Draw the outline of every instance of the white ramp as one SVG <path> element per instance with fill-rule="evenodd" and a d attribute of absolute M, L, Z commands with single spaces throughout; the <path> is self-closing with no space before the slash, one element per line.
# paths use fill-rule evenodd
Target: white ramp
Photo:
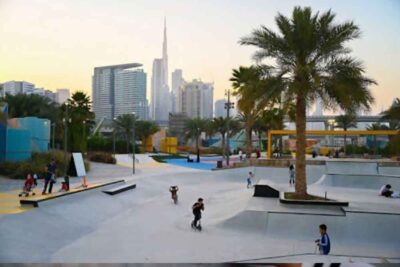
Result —
<path fill-rule="evenodd" d="M 344 175 L 330 174 L 326 174 L 321 177 L 315 184 L 316 185 L 334 187 L 356 188 L 365 189 L 370 189 L 375 190 L 378 192 L 382 185 L 389 184 L 397 190 L 400 189 L 400 176 L 380 175 Z"/>
<path fill-rule="evenodd" d="M 338 161 L 334 160 L 336 161 L 326 161 L 326 174 L 340 174 L 347 175 L 345 174 L 352 175 L 375 175 L 379 174 L 379 166 L 377 162 L 365 161 Z"/>

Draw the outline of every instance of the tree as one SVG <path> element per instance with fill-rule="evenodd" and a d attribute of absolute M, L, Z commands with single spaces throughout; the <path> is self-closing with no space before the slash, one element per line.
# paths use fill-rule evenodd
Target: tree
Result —
<path fill-rule="evenodd" d="M 95 114 L 91 110 L 91 104 L 90 97 L 85 93 L 80 91 L 76 91 L 71 97 L 68 101 L 61 106 L 61 116 L 64 120 L 66 108 L 66 104 L 68 104 L 68 118 L 71 119 L 67 122 L 68 124 L 68 142 L 70 151 L 85 151 L 87 144 L 87 134 L 90 130 L 94 123 Z M 62 128 L 60 124 L 60 128 L 64 129 L 64 122 Z"/>
<path fill-rule="evenodd" d="M 129 147 L 130 141 L 132 138 L 133 130 L 135 126 L 136 128 L 137 119 L 135 115 L 131 114 L 124 114 L 119 116 L 113 121 L 113 123 L 115 128 L 117 132 L 124 135 L 125 136 L 126 144 L 126 151 L 129 155 Z M 135 149 L 135 144 L 133 144 L 133 149 Z"/>
<path fill-rule="evenodd" d="M 353 113 L 349 113 L 337 116 L 336 116 L 335 120 L 337 124 L 334 126 L 337 128 L 341 128 L 345 131 L 346 131 L 350 128 L 357 128 L 357 120 L 356 115 Z M 344 153 L 346 156 L 346 148 L 347 142 L 346 133 L 344 136 Z"/>
<path fill-rule="evenodd" d="M 333 108 L 338 107 L 345 111 L 369 109 L 373 98 L 367 86 L 376 82 L 364 76 L 364 69 L 361 63 L 349 55 L 350 49 L 345 46 L 347 42 L 360 36 L 360 29 L 351 21 L 340 24 L 334 24 L 335 15 L 330 10 L 326 12 L 313 14 L 311 8 L 294 7 L 291 19 L 279 13 L 275 19 L 279 32 L 275 32 L 263 26 L 240 40 L 240 44 L 254 46 L 258 48 L 253 57 L 259 62 L 265 59 L 273 59 L 269 69 L 274 77 L 281 78 L 285 86 L 281 87 L 269 88 L 264 92 L 267 96 L 273 93 L 285 95 L 284 101 L 294 103 L 296 108 L 296 179 L 295 190 L 297 197 L 304 198 L 307 194 L 306 172 L 305 165 L 305 146 L 306 106 L 312 104 L 319 96 L 323 101 L 325 108 Z"/>
<path fill-rule="evenodd" d="M 373 123 L 365 128 L 370 131 L 385 130 L 389 130 L 389 127 L 386 125 L 382 124 L 378 122 L 379 123 Z M 377 144 L 377 136 L 375 135 L 373 135 L 374 145 L 374 154 L 377 154 L 378 147 Z"/>
<path fill-rule="evenodd" d="M 241 127 L 239 122 L 237 119 L 230 117 L 229 119 L 224 117 L 218 117 L 213 119 L 213 123 L 215 131 L 219 133 L 221 136 L 221 146 L 222 156 L 225 157 L 226 153 L 229 153 L 228 148 L 225 144 L 226 140 L 226 136 L 229 134 L 229 138 L 230 137 L 231 137 L 235 134 L 240 131 Z M 227 129 L 228 124 L 229 122 L 229 133 L 228 133 L 227 134 L 228 127 Z"/>
<path fill-rule="evenodd" d="M 382 117 L 383 120 L 389 120 L 392 129 L 400 129 L 400 98 L 396 98 L 393 102 L 390 108 L 382 113 L 383 116 Z"/>
<path fill-rule="evenodd" d="M 188 119 L 185 123 L 185 130 L 186 138 L 188 139 L 190 138 L 195 139 L 196 144 L 197 158 L 197 162 L 200 162 L 200 160 L 199 139 L 201 134 L 204 130 L 205 125 L 205 121 L 203 119 L 197 118 L 193 118 L 195 119 Z"/>
<path fill-rule="evenodd" d="M 238 103 L 237 105 L 240 112 L 239 115 L 239 119 L 244 126 L 246 135 L 246 157 L 250 158 L 252 151 L 252 134 L 254 125 L 257 117 L 259 117 L 263 110 L 267 104 L 269 99 L 259 98 L 260 93 L 262 88 L 267 87 L 264 78 L 263 80 L 264 73 L 264 69 L 256 66 L 246 67 L 241 67 L 238 69 L 234 69 L 230 80 L 234 89 L 234 95 L 239 97 Z"/>
<path fill-rule="evenodd" d="M 137 138 L 137 139 L 141 140 L 143 144 L 145 144 L 145 140 L 150 136 L 156 133 L 161 129 L 159 127 L 155 122 L 149 121 L 140 120 L 136 122 L 135 129 L 135 134 Z"/>
<path fill-rule="evenodd" d="M 264 110 L 261 115 L 256 120 L 254 126 L 254 130 L 257 134 L 259 139 L 259 146 L 261 150 L 262 144 L 261 140 L 262 134 L 263 133 L 265 133 L 270 130 L 280 130 L 284 128 L 284 118 L 285 112 L 283 109 L 277 108 L 273 108 L 268 110 Z"/>
<path fill-rule="evenodd" d="M 206 139 L 209 141 L 216 132 L 217 132 L 215 126 L 214 121 L 211 119 L 205 119 L 204 122 L 204 131 L 206 135 Z"/>

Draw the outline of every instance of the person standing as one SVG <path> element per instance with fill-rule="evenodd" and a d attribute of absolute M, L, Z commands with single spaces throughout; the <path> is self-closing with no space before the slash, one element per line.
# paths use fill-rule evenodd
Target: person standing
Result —
<path fill-rule="evenodd" d="M 321 224 L 319 227 L 320 235 L 321 235 L 321 239 L 319 239 L 315 240 L 315 242 L 319 248 L 319 250 L 320 254 L 324 255 L 328 255 L 330 252 L 330 239 L 327 233 L 327 227 L 325 224 Z"/>
<path fill-rule="evenodd" d="M 251 172 L 249 172 L 249 175 L 247 179 L 247 188 L 250 188 L 252 185 L 252 179 L 254 178 L 254 174 Z"/>
<path fill-rule="evenodd" d="M 289 185 L 291 186 L 293 182 L 293 186 L 294 185 L 295 181 L 295 168 L 293 164 L 292 163 L 289 167 L 289 177 L 290 175 Z"/>
<path fill-rule="evenodd" d="M 199 197 L 197 202 L 193 204 L 192 209 L 194 217 L 194 219 L 191 224 L 191 227 L 200 231 L 202 230 L 200 222 L 202 211 L 204 211 L 204 206 L 203 199 Z"/>
<path fill-rule="evenodd" d="M 177 185 L 173 186 L 171 186 L 169 190 L 171 193 L 171 197 L 173 200 L 175 205 L 176 203 L 177 205 L 178 199 L 177 193 L 179 189 Z"/>
<path fill-rule="evenodd" d="M 52 158 L 50 163 L 47 165 L 46 172 L 44 188 L 42 194 L 42 195 L 46 195 L 47 186 L 49 185 L 49 189 L 48 193 L 50 193 L 51 195 L 53 184 L 55 183 L 56 175 L 56 167 L 57 169 L 56 163 L 54 158 Z"/>

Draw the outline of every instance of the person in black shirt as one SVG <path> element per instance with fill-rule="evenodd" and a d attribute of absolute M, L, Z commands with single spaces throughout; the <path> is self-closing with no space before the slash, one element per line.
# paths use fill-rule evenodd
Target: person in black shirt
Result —
<path fill-rule="evenodd" d="M 55 182 L 56 176 L 56 167 L 57 169 L 56 163 L 54 158 L 52 158 L 50 163 L 47 165 L 46 172 L 44 189 L 43 190 L 42 195 L 45 195 L 46 193 L 47 187 L 49 183 L 49 189 L 48 193 L 50 193 L 51 195 L 53 185 Z"/>
<path fill-rule="evenodd" d="M 194 215 L 194 219 L 191 224 L 192 228 L 194 228 L 200 231 L 201 231 L 201 226 L 200 222 L 201 216 L 202 211 L 204 211 L 204 206 L 203 199 L 201 198 L 199 198 L 197 202 L 192 206 L 193 213 Z"/>

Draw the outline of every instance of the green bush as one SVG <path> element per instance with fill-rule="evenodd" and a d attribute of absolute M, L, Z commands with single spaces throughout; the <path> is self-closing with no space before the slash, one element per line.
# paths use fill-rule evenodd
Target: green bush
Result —
<path fill-rule="evenodd" d="M 89 154 L 89 159 L 94 162 L 98 162 L 112 164 L 116 164 L 116 160 L 112 154 L 103 152 L 94 152 Z"/>
<path fill-rule="evenodd" d="M 56 176 L 63 176 L 65 167 L 64 160 L 64 155 L 63 151 L 55 150 L 51 150 L 46 153 L 33 153 L 31 160 L 14 162 L 4 162 L 0 163 L 0 174 L 14 179 L 25 179 L 28 173 L 35 173 L 39 175 L 39 177 L 43 177 L 46 172 L 46 167 L 53 157 L 55 160 L 57 165 Z M 85 164 L 87 172 L 90 168 L 89 164 Z M 69 153 L 67 156 L 68 163 L 71 156 Z"/>
<path fill-rule="evenodd" d="M 87 150 L 93 152 L 106 152 L 113 153 L 113 139 L 111 138 L 106 138 L 99 136 L 93 136 L 88 139 L 87 146 Z M 126 141 L 124 140 L 116 139 L 115 142 L 115 152 L 119 154 L 123 154 L 127 153 L 126 145 Z M 137 144 L 135 147 L 135 153 L 140 153 L 140 148 Z M 130 153 L 132 150 L 132 146 L 130 143 L 129 148 Z"/>

